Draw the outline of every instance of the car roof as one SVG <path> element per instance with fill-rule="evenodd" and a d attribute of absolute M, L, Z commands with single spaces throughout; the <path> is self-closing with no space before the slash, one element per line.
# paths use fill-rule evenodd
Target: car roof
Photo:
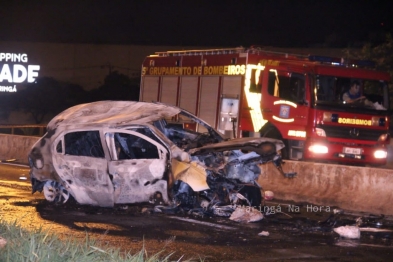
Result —
<path fill-rule="evenodd" d="M 48 129 L 55 129 L 62 126 L 73 126 L 77 127 L 92 126 L 106 126 L 110 127 L 123 126 L 129 124 L 143 124 L 155 121 L 164 118 L 170 118 L 181 112 L 181 108 L 160 103 L 159 104 L 155 103 L 130 101 L 98 101 L 74 106 L 67 109 L 56 116 L 48 123 Z"/>

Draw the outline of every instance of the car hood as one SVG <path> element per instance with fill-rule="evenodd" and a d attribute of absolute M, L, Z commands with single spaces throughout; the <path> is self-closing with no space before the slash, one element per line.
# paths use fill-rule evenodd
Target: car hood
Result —
<path fill-rule="evenodd" d="M 213 144 L 206 145 L 202 147 L 192 149 L 188 152 L 193 156 L 205 154 L 212 152 L 218 152 L 234 150 L 252 151 L 263 157 L 268 156 L 274 155 L 280 150 L 285 147 L 284 143 L 280 140 L 268 138 L 260 137 L 262 138 L 250 137 L 245 137 L 243 138 L 239 138 L 225 141 Z"/>

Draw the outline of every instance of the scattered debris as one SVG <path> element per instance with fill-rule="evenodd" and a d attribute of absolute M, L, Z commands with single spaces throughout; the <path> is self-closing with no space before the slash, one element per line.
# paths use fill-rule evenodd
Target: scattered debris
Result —
<path fill-rule="evenodd" d="M 336 240 L 334 244 L 337 246 L 346 247 L 358 247 L 360 244 L 360 240 L 356 239 L 350 239 L 340 238 Z"/>
<path fill-rule="evenodd" d="M 361 226 L 364 222 L 362 217 L 358 217 L 355 221 L 356 221 L 356 226 Z"/>
<path fill-rule="evenodd" d="M 248 223 L 251 222 L 255 222 L 259 221 L 263 219 L 263 214 L 259 211 L 256 209 L 252 207 L 245 207 L 240 206 L 235 209 L 235 210 L 231 215 L 229 219 L 238 222 Z"/>
<path fill-rule="evenodd" d="M 145 213 L 152 211 L 148 208 L 146 207 L 143 207 L 141 211 L 142 214 Z"/>
<path fill-rule="evenodd" d="M 119 208 L 121 210 L 127 210 L 128 208 L 128 206 L 126 205 L 120 205 Z"/>
<path fill-rule="evenodd" d="M 360 237 L 360 231 L 359 227 L 355 226 L 350 226 L 346 225 L 348 226 L 343 226 L 335 228 L 333 230 L 342 237 L 352 239 L 359 239 Z"/>
<path fill-rule="evenodd" d="M 333 209 L 333 213 L 336 214 L 341 214 L 344 212 L 342 210 L 338 209 Z"/>
<path fill-rule="evenodd" d="M 271 191 L 265 191 L 264 194 L 265 192 L 264 196 L 265 200 L 269 200 L 267 201 L 273 200 L 274 196 L 274 193 Z"/>
<path fill-rule="evenodd" d="M 259 233 L 258 232 L 258 236 L 269 236 L 270 235 L 268 231 L 263 231 Z"/>
<path fill-rule="evenodd" d="M 371 215 L 367 216 L 364 216 L 357 219 L 356 220 L 356 225 L 360 227 L 366 228 L 367 227 L 379 228 L 383 226 L 384 226 L 384 222 L 385 216 L 383 215 Z"/>
<path fill-rule="evenodd" d="M 184 221 L 195 224 L 206 226 L 213 227 L 226 230 L 238 230 L 238 228 L 236 227 L 232 227 L 219 224 L 212 223 L 198 220 L 194 219 L 192 219 L 184 217 L 173 216 L 169 216 L 169 218 L 179 220 Z"/>
<path fill-rule="evenodd" d="M 359 228 L 361 232 L 393 232 L 393 230 L 387 229 L 374 228 L 366 227 L 361 227 Z"/>

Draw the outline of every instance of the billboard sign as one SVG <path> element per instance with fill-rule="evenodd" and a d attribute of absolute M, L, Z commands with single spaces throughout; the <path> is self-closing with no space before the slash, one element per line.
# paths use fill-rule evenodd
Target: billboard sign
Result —
<path fill-rule="evenodd" d="M 26 83 L 33 83 L 38 76 L 38 72 L 40 69 L 40 65 L 33 65 L 29 64 L 28 59 L 28 55 L 24 53 L 4 53 L 0 52 L 0 93 L 12 93 L 17 92 L 17 84 Z"/>

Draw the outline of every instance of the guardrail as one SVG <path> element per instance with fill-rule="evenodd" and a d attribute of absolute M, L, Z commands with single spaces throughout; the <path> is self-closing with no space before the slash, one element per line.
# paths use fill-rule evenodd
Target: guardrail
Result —
<path fill-rule="evenodd" d="M 41 137 L 46 131 L 46 125 L 0 125 L 0 134 L 17 135 L 32 136 L 36 136 Z"/>

